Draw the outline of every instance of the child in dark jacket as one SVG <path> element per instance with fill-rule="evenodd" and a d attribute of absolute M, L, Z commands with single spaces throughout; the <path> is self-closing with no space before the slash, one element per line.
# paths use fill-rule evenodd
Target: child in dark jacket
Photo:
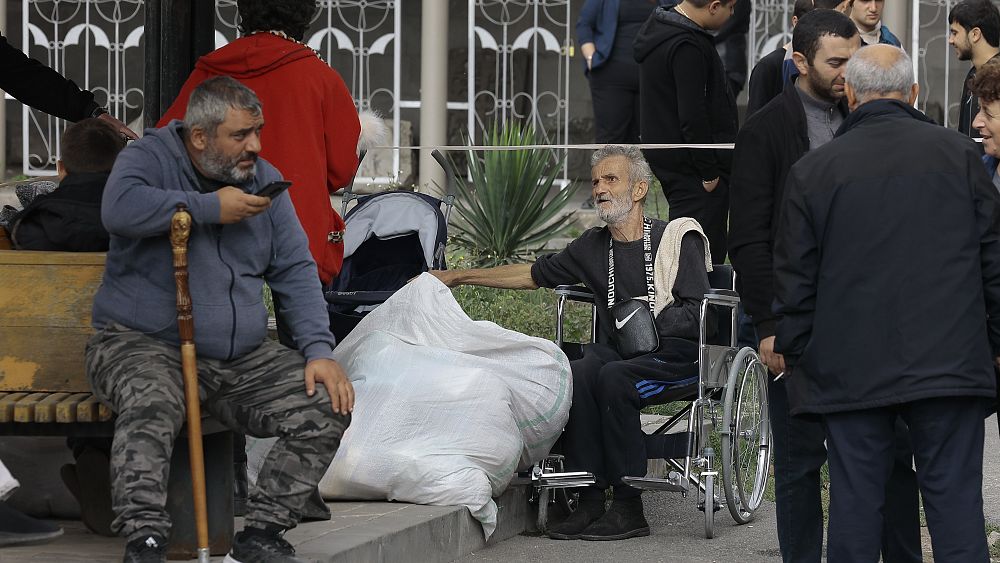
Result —
<path fill-rule="evenodd" d="M 106 181 L 118 154 L 125 147 L 125 140 L 110 123 L 94 118 L 88 118 L 71 125 L 62 135 L 60 146 L 62 158 L 57 162 L 59 187 L 50 193 L 38 196 L 30 202 L 11 224 L 10 237 L 15 249 L 33 250 L 88 252 L 108 251 L 109 236 L 101 222 L 101 201 Z"/>

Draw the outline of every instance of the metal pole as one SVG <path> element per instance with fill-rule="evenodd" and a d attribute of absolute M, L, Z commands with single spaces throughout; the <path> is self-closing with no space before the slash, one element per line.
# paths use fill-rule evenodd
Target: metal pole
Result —
<path fill-rule="evenodd" d="M 448 30 L 448 2 L 444 0 L 425 0 L 422 4 L 421 51 L 420 144 L 426 147 L 447 144 L 447 110 Z M 419 191 L 440 196 L 445 192 L 445 175 L 431 155 L 431 148 L 420 150 L 419 172 Z"/>
<path fill-rule="evenodd" d="M 0 101 L 4 102 L 0 104 L 0 178 L 6 178 L 6 104 L 4 100 L 5 94 L 0 90 Z M 0 0 L 0 28 L 3 32 L 4 36 L 7 36 L 7 0 Z"/>
<path fill-rule="evenodd" d="M 896 0 L 885 3 L 882 15 L 882 21 L 899 39 L 903 48 L 906 48 L 911 31 L 909 16 L 909 9 L 905 0 Z M 910 53 L 911 57 L 915 57 L 915 53 Z"/>
<path fill-rule="evenodd" d="M 144 127 L 153 127 L 176 97 L 198 58 L 214 49 L 214 2 L 195 0 L 146 0 L 144 13 L 145 35 L 145 67 L 147 71 L 144 76 Z"/>
<path fill-rule="evenodd" d="M 184 206 L 180 204 L 172 219 L 170 237 L 173 254 L 177 300 L 177 315 L 186 407 L 190 463 L 197 541 L 198 563 L 209 563 L 209 541 L 204 453 L 202 439 L 199 387 L 195 346 L 193 338 L 194 329 L 192 313 L 192 306 L 188 283 L 187 251 L 192 219 Z"/>

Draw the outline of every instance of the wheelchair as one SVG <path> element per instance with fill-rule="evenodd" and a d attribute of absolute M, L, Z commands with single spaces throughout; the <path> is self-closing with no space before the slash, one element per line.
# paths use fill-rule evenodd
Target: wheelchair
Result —
<path fill-rule="evenodd" d="M 708 275 L 711 289 L 701 301 L 697 382 L 673 389 L 655 403 L 688 402 L 683 408 L 645 438 L 647 446 L 661 440 L 658 450 L 669 452 L 665 459 L 670 472 L 662 477 L 624 477 L 624 483 L 643 490 L 678 492 L 684 497 L 693 492 L 696 507 L 703 512 L 706 538 L 714 537 L 715 513 L 725 504 L 737 524 L 750 523 L 762 501 L 769 475 L 771 441 L 767 401 L 767 370 L 754 349 L 737 347 L 737 311 L 740 300 L 735 290 L 735 273 L 730 265 L 716 265 Z M 534 467 L 528 480 L 534 487 L 534 497 L 538 504 L 538 529 L 544 533 L 549 505 L 558 503 L 565 510 L 572 510 L 574 495 L 567 489 L 595 483 L 591 473 L 562 471 L 562 456 L 548 457 Z M 574 301 L 592 304 L 591 341 L 597 341 L 598 324 L 593 296 L 586 288 L 578 286 L 559 286 L 554 290 L 557 296 L 556 343 L 565 349 L 573 344 L 564 342 L 563 320 L 567 302 Z M 713 316 L 718 329 L 710 339 L 708 327 Z M 721 455 L 721 483 L 717 462 Z"/>

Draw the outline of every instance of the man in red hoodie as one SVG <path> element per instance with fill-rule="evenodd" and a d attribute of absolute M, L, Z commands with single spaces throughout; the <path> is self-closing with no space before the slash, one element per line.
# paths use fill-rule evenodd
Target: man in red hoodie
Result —
<path fill-rule="evenodd" d="M 240 30 L 244 36 L 200 58 L 177 98 L 157 124 L 160 128 L 173 119 L 183 118 L 190 92 L 203 81 L 217 75 L 232 76 L 253 90 L 262 102 L 268 137 L 260 156 L 275 165 L 292 185 L 289 191 L 297 215 L 308 237 L 310 251 L 317 264 L 322 284 L 327 285 L 339 272 L 342 264 L 344 222 L 330 204 L 329 196 L 352 180 L 358 166 L 357 149 L 360 127 L 357 111 L 350 93 L 340 75 L 325 62 L 316 51 L 301 42 L 317 9 L 315 0 L 239 0 Z"/>

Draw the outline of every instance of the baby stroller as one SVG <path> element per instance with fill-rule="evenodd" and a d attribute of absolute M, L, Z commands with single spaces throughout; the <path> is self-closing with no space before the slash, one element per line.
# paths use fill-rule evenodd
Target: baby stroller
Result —
<path fill-rule="evenodd" d="M 325 293 L 332 330 L 338 341 L 346 337 L 367 313 L 385 301 L 412 278 L 431 269 L 445 269 L 445 250 L 448 220 L 455 200 L 455 179 L 453 171 L 439 151 L 435 150 L 431 154 L 445 170 L 447 177 L 447 190 L 443 200 L 424 194 L 399 190 L 393 190 L 361 196 L 354 193 L 352 184 L 347 186 L 343 194 L 342 213 L 346 225 L 344 241 L 344 257 L 341 272 Z M 347 206 L 355 199 L 357 204 L 347 213 Z"/>

